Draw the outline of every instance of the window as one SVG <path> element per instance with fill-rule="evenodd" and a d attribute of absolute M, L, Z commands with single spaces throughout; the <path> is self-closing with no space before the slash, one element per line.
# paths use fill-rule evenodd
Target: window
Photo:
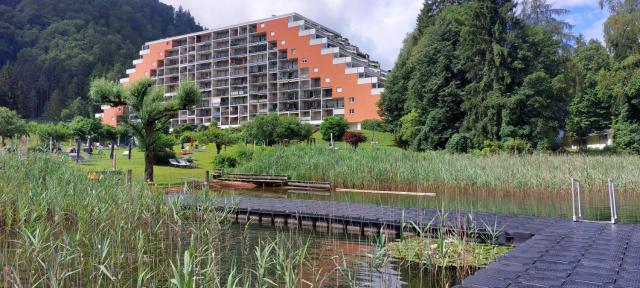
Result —
<path fill-rule="evenodd" d="M 337 93 L 341 93 L 342 92 L 342 88 L 341 87 L 337 87 L 336 90 Z"/>
<path fill-rule="evenodd" d="M 274 31 L 270 32 L 271 37 L 272 36 L 275 36 L 276 32 L 275 34 L 275 31 Z"/>
<path fill-rule="evenodd" d="M 355 98 L 353 97 L 349 97 L 349 103 L 354 103 L 355 102 Z"/>
<path fill-rule="evenodd" d="M 325 82 L 328 83 L 332 82 L 331 81 L 331 78 L 327 78 L 329 77 L 325 78 Z"/>
<path fill-rule="evenodd" d="M 349 114 L 355 114 L 355 110 L 352 108 L 349 109 Z"/>
<path fill-rule="evenodd" d="M 307 63 L 307 58 L 306 57 L 301 59 L 302 63 Z"/>
<path fill-rule="evenodd" d="M 266 27 L 265 26 L 265 23 L 261 23 L 260 26 L 262 28 Z M 273 33 L 273 32 L 272 31 L 272 33 Z"/>
<path fill-rule="evenodd" d="M 296 50 L 297 49 L 293 48 L 291 50 L 291 55 L 295 55 L 296 54 Z"/>
<path fill-rule="evenodd" d="M 317 73 L 318 71 L 319 73 L 319 68 L 318 67 L 314 67 L 313 70 L 313 72 Z"/>
<path fill-rule="evenodd" d="M 281 45 L 285 45 L 286 43 L 285 39 L 284 41 L 283 39 L 281 42 Z"/>

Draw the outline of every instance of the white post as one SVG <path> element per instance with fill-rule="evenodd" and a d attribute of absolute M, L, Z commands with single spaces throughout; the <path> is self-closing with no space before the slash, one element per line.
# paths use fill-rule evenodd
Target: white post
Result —
<path fill-rule="evenodd" d="M 615 190 L 613 181 L 610 179 L 608 179 L 608 184 L 609 200 L 610 204 L 611 222 L 612 224 L 616 224 L 617 220 L 617 209 L 615 199 Z"/>
<path fill-rule="evenodd" d="M 572 218 L 575 223 L 577 221 L 575 205 L 575 179 L 573 178 L 571 178 L 571 185 L 572 211 Z"/>
<path fill-rule="evenodd" d="M 580 186 L 580 182 L 578 180 L 577 184 L 577 188 L 578 206 L 578 219 L 582 220 L 582 206 Z"/>
<path fill-rule="evenodd" d="M 333 133 L 331 133 L 330 136 L 330 147 L 333 148 L 334 148 L 334 146 Z"/>

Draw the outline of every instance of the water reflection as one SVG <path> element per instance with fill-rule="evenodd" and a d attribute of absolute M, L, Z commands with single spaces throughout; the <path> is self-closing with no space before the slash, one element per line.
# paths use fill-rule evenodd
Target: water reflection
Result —
<path fill-rule="evenodd" d="M 510 215 L 525 215 L 551 217 L 557 217 L 571 219 L 571 197 L 570 192 L 528 191 L 513 190 L 509 191 L 500 191 L 481 189 L 456 188 L 442 191 L 436 191 L 436 197 L 342 192 L 334 192 L 324 195 L 304 193 L 289 193 L 283 190 L 272 189 L 214 192 L 219 193 L 241 196 L 298 199 L 323 200 L 354 203 L 359 203 L 405 207 L 417 207 L 448 210 L 453 211 L 466 211 L 487 212 Z M 608 221 L 610 216 L 607 195 L 603 190 L 602 193 L 585 193 L 584 200 L 584 207 L 585 219 Z M 624 223 L 640 223 L 640 213 L 636 213 L 640 208 L 640 193 L 627 193 L 617 194 L 619 222 Z"/>
<path fill-rule="evenodd" d="M 383 262 L 373 258 L 372 253 L 376 247 L 376 239 L 368 236 L 330 232 L 326 233 L 256 224 L 234 224 L 229 227 L 225 237 L 226 243 L 242 243 L 238 245 L 231 245 L 226 263 L 236 263 L 238 271 L 255 269 L 255 259 L 253 251 L 263 242 L 275 238 L 277 233 L 287 238 L 290 249 L 294 250 L 299 245 L 309 243 L 308 254 L 311 268 L 302 272 L 301 278 L 306 280 L 303 287 L 449 287 L 460 283 L 462 277 L 468 274 L 458 275 L 455 270 L 437 271 L 421 264 L 402 261 L 388 257 Z"/>

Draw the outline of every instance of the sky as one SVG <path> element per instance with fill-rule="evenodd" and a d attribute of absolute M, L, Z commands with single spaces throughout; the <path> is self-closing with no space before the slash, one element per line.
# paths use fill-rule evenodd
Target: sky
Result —
<path fill-rule="evenodd" d="M 210 29 L 269 17 L 273 15 L 279 15 L 296 12 L 321 24 L 339 32 L 366 53 L 370 54 L 372 59 L 380 61 L 383 69 L 391 69 L 402 46 L 402 42 L 407 33 L 411 32 L 415 27 L 416 18 L 422 5 L 423 0 L 261 0 L 159 0 L 165 3 L 177 7 L 181 6 L 189 11 L 200 24 Z M 583 34 L 586 39 L 603 39 L 602 26 L 607 16 L 606 10 L 601 10 L 598 5 L 598 0 L 549 0 L 555 7 L 569 9 L 570 13 L 562 17 L 574 26 L 574 34 Z"/>

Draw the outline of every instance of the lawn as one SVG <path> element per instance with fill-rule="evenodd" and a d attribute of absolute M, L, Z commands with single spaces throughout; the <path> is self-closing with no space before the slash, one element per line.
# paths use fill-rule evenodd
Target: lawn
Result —
<path fill-rule="evenodd" d="M 181 183 L 188 179 L 203 179 L 206 170 L 214 171 L 211 163 L 216 153 L 215 149 L 213 145 L 208 145 L 206 151 L 195 152 L 190 156 L 196 160 L 197 168 L 181 168 L 166 166 L 154 165 L 154 173 L 155 183 L 160 184 L 170 184 Z M 136 148 L 132 149 L 132 156 L 130 161 L 122 154 L 128 149 L 124 148 L 116 149 L 117 169 L 125 171 L 132 168 L 133 178 L 142 178 L 144 169 L 144 156 L 142 152 Z M 87 162 L 80 164 L 83 169 L 91 171 L 111 170 L 112 164 L 109 155 L 110 151 L 106 149 L 91 157 Z M 180 145 L 174 147 L 174 151 L 180 151 Z M 226 150 L 232 150 L 232 147 Z"/>
<path fill-rule="evenodd" d="M 160 165 L 154 165 L 154 178 L 156 184 L 171 184 L 182 183 L 188 179 L 203 179 L 206 170 L 213 172 L 214 168 L 212 162 L 216 154 L 214 145 L 208 145 L 206 151 L 195 152 L 190 156 L 196 160 L 197 168 L 182 168 Z M 117 169 L 124 170 L 132 169 L 134 178 L 142 178 L 144 169 L 143 153 L 135 147 L 132 151 L 131 161 L 122 155 L 126 148 L 118 148 L 116 152 L 117 158 Z M 109 155 L 110 151 L 105 149 L 90 158 L 87 162 L 80 164 L 82 168 L 88 171 L 94 171 L 111 170 L 112 164 Z M 370 143 L 373 138 L 377 143 L 374 147 L 383 147 L 387 148 L 393 146 L 393 135 L 389 133 L 385 133 L 369 131 L 361 131 L 367 136 L 368 142 L 361 144 L 360 149 L 368 149 L 374 146 Z M 322 140 L 319 131 L 312 136 L 316 139 L 316 145 L 329 145 L 326 141 Z M 229 152 L 233 152 L 238 145 L 234 145 L 225 149 Z M 337 142 L 336 146 L 341 147 L 348 148 L 347 144 L 341 142 Z M 180 145 L 176 145 L 173 149 L 177 152 L 180 151 Z M 87 155 L 83 153 L 83 158 Z"/>

